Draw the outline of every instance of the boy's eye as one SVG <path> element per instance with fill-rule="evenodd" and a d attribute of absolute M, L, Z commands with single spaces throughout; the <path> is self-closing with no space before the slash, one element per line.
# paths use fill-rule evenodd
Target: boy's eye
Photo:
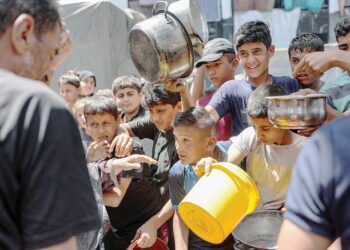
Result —
<path fill-rule="evenodd" d="M 294 64 L 298 64 L 299 62 L 299 60 L 297 59 L 292 59 L 292 63 Z"/>
<path fill-rule="evenodd" d="M 125 96 L 122 94 L 116 96 L 119 98 L 123 98 Z"/>

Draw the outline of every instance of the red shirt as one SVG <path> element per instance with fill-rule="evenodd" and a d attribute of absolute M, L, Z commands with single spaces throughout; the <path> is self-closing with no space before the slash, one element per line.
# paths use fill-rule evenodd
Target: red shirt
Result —
<path fill-rule="evenodd" d="M 232 119 L 230 114 L 226 114 L 226 115 L 217 121 L 216 126 L 216 137 L 218 141 L 222 140 L 225 141 L 229 140 L 229 139 L 231 136 L 231 127 Z M 202 97 L 197 100 L 197 106 L 203 106 L 203 107 L 207 105 L 211 99 L 215 92 L 211 92 L 204 94 Z"/>

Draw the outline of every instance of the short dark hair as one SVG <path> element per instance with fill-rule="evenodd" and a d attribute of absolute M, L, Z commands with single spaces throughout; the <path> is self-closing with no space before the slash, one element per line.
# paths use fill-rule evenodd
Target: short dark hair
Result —
<path fill-rule="evenodd" d="M 61 86 L 63 84 L 68 84 L 72 85 L 77 88 L 79 88 L 80 84 L 80 80 L 79 77 L 73 74 L 68 73 L 63 75 L 59 78 L 58 85 Z"/>
<path fill-rule="evenodd" d="M 162 105 L 168 104 L 172 105 L 174 108 L 177 104 L 177 103 L 181 101 L 181 98 L 179 93 L 177 92 L 173 92 L 166 90 L 163 84 L 158 84 L 148 83 L 143 87 L 143 91 L 144 97 L 143 101 L 146 106 L 151 107 L 155 105 L 164 104 Z"/>
<path fill-rule="evenodd" d="M 320 37 L 315 34 L 311 33 L 303 33 L 299 35 L 292 39 L 288 49 L 288 54 L 290 58 L 292 50 L 299 51 L 297 52 L 302 52 L 306 49 L 310 49 L 314 52 L 315 51 L 324 51 L 324 43 Z"/>
<path fill-rule="evenodd" d="M 335 36 L 338 42 L 338 38 L 341 36 L 345 36 L 349 31 L 350 33 L 350 16 L 345 16 L 338 20 L 334 28 Z"/>
<path fill-rule="evenodd" d="M 101 96 L 93 96 L 89 98 L 88 99 L 84 105 L 84 114 L 86 118 L 88 114 L 89 115 L 93 115 L 98 114 L 108 113 L 112 115 L 116 118 L 118 117 L 118 108 L 116 102 L 111 97 Z"/>
<path fill-rule="evenodd" d="M 274 84 L 263 84 L 256 88 L 252 93 L 248 101 L 247 108 L 247 113 L 250 117 L 255 118 L 267 118 L 268 105 L 268 101 L 265 97 L 272 96 L 276 96 L 285 95 L 287 94 L 286 90 L 282 87 L 278 85 Z"/>
<path fill-rule="evenodd" d="M 268 48 L 271 46 L 272 40 L 269 28 L 267 24 L 262 21 L 257 20 L 255 21 L 250 21 L 245 23 L 241 26 L 239 28 L 237 32 L 234 36 L 233 42 L 236 49 L 236 50 L 244 44 L 254 42 L 261 42 Z"/>
<path fill-rule="evenodd" d="M 209 129 L 212 136 L 215 136 L 216 132 L 216 124 L 215 120 L 211 117 L 210 113 L 203 107 L 191 107 L 185 111 L 177 113 L 173 121 L 173 127 L 182 126 L 196 127 L 200 129 Z"/>
<path fill-rule="evenodd" d="M 22 14 L 27 14 L 33 17 L 35 24 L 35 35 L 39 38 L 44 34 L 49 31 L 53 30 L 58 23 L 59 25 L 61 21 L 56 2 L 55 0 L 0 0 L 0 36 L 5 32 L 8 27 L 12 25 L 18 16 Z"/>
<path fill-rule="evenodd" d="M 119 89 L 131 88 L 136 89 L 139 94 L 141 92 L 142 84 L 141 80 L 138 78 L 134 76 L 130 75 L 126 75 L 119 77 L 114 80 L 112 86 L 112 90 L 115 97 Z"/>

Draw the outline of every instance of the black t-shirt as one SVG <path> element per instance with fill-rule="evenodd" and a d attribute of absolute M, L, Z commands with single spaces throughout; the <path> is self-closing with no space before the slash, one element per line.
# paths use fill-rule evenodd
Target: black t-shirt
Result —
<path fill-rule="evenodd" d="M 0 87 L 1 91 L 0 108 L 0 249 L 30 249 L 41 248 L 60 243 L 77 234 L 98 228 L 100 224 L 96 204 L 89 179 L 85 161 L 84 153 L 77 127 L 72 115 L 65 107 L 60 98 L 41 82 L 37 82 L 16 76 L 6 72 L 0 72 Z"/>

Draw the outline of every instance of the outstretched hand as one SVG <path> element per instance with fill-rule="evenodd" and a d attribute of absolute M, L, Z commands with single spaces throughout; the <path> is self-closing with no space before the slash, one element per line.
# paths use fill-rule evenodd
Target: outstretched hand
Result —
<path fill-rule="evenodd" d="M 201 176 L 205 175 L 209 175 L 209 174 L 211 170 L 211 166 L 212 164 L 217 162 L 218 161 L 211 157 L 206 157 L 208 158 L 204 158 L 200 159 L 196 165 L 196 166 L 193 167 L 193 171 L 194 170 L 196 175 L 200 177 Z"/>
<path fill-rule="evenodd" d="M 120 170 L 128 170 L 137 169 L 141 168 L 141 163 L 146 163 L 150 165 L 158 163 L 157 162 L 157 161 L 150 157 L 145 155 L 134 154 L 124 158 L 118 159 L 114 159 L 112 162 L 113 169 L 114 168 L 116 168 Z"/>

